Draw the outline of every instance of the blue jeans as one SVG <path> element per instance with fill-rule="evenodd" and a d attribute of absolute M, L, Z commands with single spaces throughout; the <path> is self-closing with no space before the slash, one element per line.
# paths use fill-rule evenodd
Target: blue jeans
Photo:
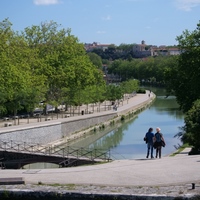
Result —
<path fill-rule="evenodd" d="M 147 143 L 147 157 L 146 155 L 147 159 L 149 157 L 149 153 L 151 153 L 151 158 L 153 158 L 153 143 Z"/>

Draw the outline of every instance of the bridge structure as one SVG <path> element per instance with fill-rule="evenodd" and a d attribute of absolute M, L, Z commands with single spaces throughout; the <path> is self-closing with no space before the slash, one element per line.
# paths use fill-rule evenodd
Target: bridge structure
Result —
<path fill-rule="evenodd" d="M 91 164 L 103 162 L 110 162 L 110 150 L 100 150 L 93 148 L 89 148 L 66 146 L 65 147 L 57 145 L 46 145 L 34 144 L 22 143 L 11 140 L 9 141 L 0 141 L 0 169 L 19 169 L 28 164 L 42 162 L 58 164 L 59 167 L 66 167 L 77 166 L 87 164 Z"/>

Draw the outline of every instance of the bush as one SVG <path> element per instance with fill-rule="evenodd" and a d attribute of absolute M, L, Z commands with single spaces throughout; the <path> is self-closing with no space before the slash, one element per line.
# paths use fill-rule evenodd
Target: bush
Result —
<path fill-rule="evenodd" d="M 125 120 L 125 116 L 123 114 L 121 117 L 121 121 L 124 121 Z"/>
<path fill-rule="evenodd" d="M 137 93 L 144 94 L 146 93 L 146 90 L 145 89 L 141 89 L 141 88 L 137 90 Z"/>

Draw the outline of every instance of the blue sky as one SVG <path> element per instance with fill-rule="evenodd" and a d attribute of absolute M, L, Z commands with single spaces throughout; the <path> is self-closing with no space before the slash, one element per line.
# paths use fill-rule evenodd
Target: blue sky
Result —
<path fill-rule="evenodd" d="M 182 34 L 183 31 L 187 29 L 191 31 L 195 30 L 200 19 L 200 0 L 0 0 L 0 6 L 1 10 L 0 15 L 0 21 L 3 21 L 7 17 L 13 25 L 13 29 L 17 31 L 23 31 L 25 27 L 30 27 L 33 25 L 40 25 L 41 22 L 47 22 L 52 20 L 60 24 L 62 28 L 70 28 L 72 34 L 78 38 L 81 43 L 88 43 L 97 42 L 101 44 L 116 44 L 114 45 L 139 43 L 143 40 L 149 45 L 177 45 L 176 37 Z"/>

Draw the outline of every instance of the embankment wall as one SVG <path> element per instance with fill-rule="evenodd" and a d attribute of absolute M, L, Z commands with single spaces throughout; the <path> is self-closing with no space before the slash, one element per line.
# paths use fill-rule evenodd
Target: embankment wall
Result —
<path fill-rule="evenodd" d="M 79 118 L 69 119 L 64 119 L 61 121 L 41 122 L 41 125 L 40 123 L 29 125 L 2 128 L 1 131 L 0 136 L 0 140 L 3 141 L 7 141 L 7 142 L 12 140 L 14 142 L 38 144 L 48 144 L 66 137 L 70 137 L 71 135 L 72 134 L 82 130 L 110 120 L 116 117 L 118 113 L 112 113 L 110 114 L 101 115 L 95 116 L 83 116 Z"/>
<path fill-rule="evenodd" d="M 55 143 L 56 141 L 63 140 L 67 138 L 74 139 L 78 137 L 81 137 L 85 130 L 100 124 L 108 124 L 110 120 L 119 120 L 122 115 L 127 115 L 130 113 L 136 113 L 140 110 L 143 109 L 154 101 L 155 95 L 153 97 L 135 106 L 131 106 L 126 108 L 127 109 L 122 109 L 117 112 L 113 111 L 88 115 L 84 115 L 80 116 L 49 121 L 23 125 L 2 128 L 0 131 L 0 141 L 10 142 L 10 141 L 22 143 L 45 145 L 51 143 Z"/>

